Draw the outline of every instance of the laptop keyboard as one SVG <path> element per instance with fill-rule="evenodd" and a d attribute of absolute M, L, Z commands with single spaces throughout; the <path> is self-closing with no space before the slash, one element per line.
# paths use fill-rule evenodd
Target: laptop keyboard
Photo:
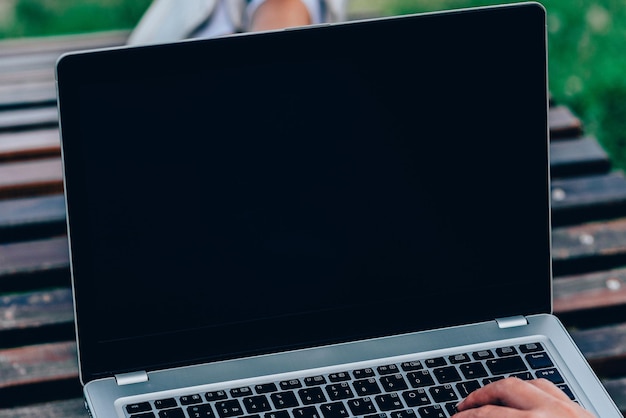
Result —
<path fill-rule="evenodd" d="M 512 376 L 524 379 L 546 378 L 556 384 L 574 401 L 574 395 L 540 343 L 526 344 L 398 363 L 384 363 L 378 366 L 344 371 L 328 374 L 234 388 L 160 399 L 126 405 L 125 411 L 130 418 L 344 418 L 352 416 L 363 416 L 367 418 L 444 418 L 452 416 L 456 411 L 456 405 L 473 391 L 491 382 Z"/>

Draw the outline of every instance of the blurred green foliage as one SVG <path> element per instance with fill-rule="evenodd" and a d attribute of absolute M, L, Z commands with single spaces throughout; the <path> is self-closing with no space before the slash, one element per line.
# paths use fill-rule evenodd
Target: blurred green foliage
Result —
<path fill-rule="evenodd" d="M 9 38 L 79 33 L 118 29 L 129 29 L 134 27 L 152 0 L 0 0 L 0 38 Z"/>
<path fill-rule="evenodd" d="M 568 105 L 584 121 L 586 133 L 596 136 L 610 155 L 615 168 L 626 170 L 626 3 L 622 0 L 540 0 L 548 12 L 549 80 L 551 93 L 556 102 Z M 385 14 L 399 14 L 497 4 L 493 1 L 478 0 L 390 0 L 386 7 Z"/>

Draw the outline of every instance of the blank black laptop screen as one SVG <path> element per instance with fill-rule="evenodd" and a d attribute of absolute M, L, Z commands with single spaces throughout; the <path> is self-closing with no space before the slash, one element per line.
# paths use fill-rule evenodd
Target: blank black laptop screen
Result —
<path fill-rule="evenodd" d="M 59 62 L 58 77 L 73 271 L 83 371 L 89 378 L 112 372 L 205 359 L 218 359 L 452 325 L 516 314 L 550 311 L 550 288 L 545 23 L 538 6 L 522 6 L 512 9 L 398 19 L 67 56 Z"/>

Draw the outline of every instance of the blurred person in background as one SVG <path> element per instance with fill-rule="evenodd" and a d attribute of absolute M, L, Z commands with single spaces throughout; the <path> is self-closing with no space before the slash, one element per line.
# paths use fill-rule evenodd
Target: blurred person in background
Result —
<path fill-rule="evenodd" d="M 221 36 L 240 32 L 269 30 L 329 22 L 343 21 L 345 17 L 345 0 L 180 0 L 154 0 L 129 38 L 128 44 L 133 45 L 170 42 L 188 38 L 204 38 Z"/>

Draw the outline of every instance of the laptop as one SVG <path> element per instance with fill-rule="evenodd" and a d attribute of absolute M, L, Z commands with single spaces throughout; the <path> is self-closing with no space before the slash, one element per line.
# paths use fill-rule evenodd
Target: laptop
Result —
<path fill-rule="evenodd" d="M 504 377 L 549 378 L 578 403 L 602 418 L 622 416 L 551 309 L 550 214 L 545 10 L 536 2 L 379 19 L 159 45 L 98 50 L 64 55 L 56 66 L 80 374 L 87 407 L 94 418 L 251 417 L 255 418 L 450 417 L 457 402 L 477 388 Z"/>

